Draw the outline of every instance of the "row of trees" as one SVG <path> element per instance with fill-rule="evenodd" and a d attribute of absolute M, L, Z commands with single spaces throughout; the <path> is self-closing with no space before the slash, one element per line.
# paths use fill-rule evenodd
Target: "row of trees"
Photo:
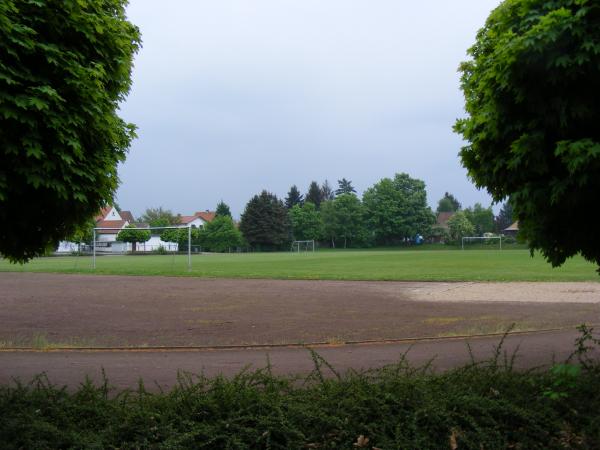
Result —
<path fill-rule="evenodd" d="M 284 248 L 293 240 L 314 240 L 326 243 L 332 247 L 349 246 L 394 245 L 413 242 L 417 236 L 448 241 L 457 241 L 463 236 L 481 236 L 486 233 L 499 232 L 512 223 L 512 208 L 509 202 L 504 205 L 499 216 L 495 217 L 491 207 L 486 208 L 477 202 L 473 207 L 462 209 L 462 205 L 452 194 L 446 193 L 438 203 L 437 213 L 452 212 L 453 216 L 448 222 L 448 229 L 435 226 L 436 216 L 428 206 L 424 182 L 401 172 L 393 178 L 384 178 L 365 191 L 361 200 L 357 195 L 352 183 L 344 178 L 338 181 L 338 188 L 334 191 L 326 180 L 321 186 L 315 181 L 310 183 L 307 193 L 302 195 L 295 184 L 291 187 L 284 202 L 275 195 L 264 190 L 249 201 L 241 218 L 240 229 L 248 245 L 257 250 L 271 250 Z"/>
<path fill-rule="evenodd" d="M 314 240 L 330 242 L 332 247 L 343 246 L 391 245 L 410 241 L 418 234 L 426 232 L 435 222 L 435 215 L 427 204 L 425 185 L 423 181 L 411 178 L 408 174 L 401 173 L 392 178 L 385 178 L 366 190 L 361 201 L 349 180 L 338 180 L 338 189 L 334 191 L 327 181 L 320 186 L 317 182 L 312 182 L 305 196 L 300 195 L 297 186 L 292 186 L 284 202 L 275 195 L 266 191 L 254 196 L 248 203 L 241 218 L 240 229 L 249 245 L 255 249 L 268 250 L 281 248 L 289 244 L 290 240 Z"/>
<path fill-rule="evenodd" d="M 326 179 L 321 186 L 315 181 L 311 182 L 305 195 L 301 194 L 296 185 L 293 185 L 290 189 L 285 200 L 285 206 L 289 209 L 296 205 L 302 206 L 305 202 L 312 203 L 318 209 L 322 202 L 333 200 L 337 196 L 344 194 L 354 194 L 356 191 L 349 180 L 344 179 L 338 180 L 338 189 L 334 190 Z"/>
<path fill-rule="evenodd" d="M 418 236 L 445 241 L 459 241 L 462 236 L 481 236 L 486 233 L 501 231 L 513 221 L 510 201 L 504 205 L 498 217 L 494 217 L 491 207 L 486 208 L 477 202 L 473 207 L 463 209 L 459 201 L 448 191 L 438 203 L 437 213 L 452 212 L 452 216 L 448 221 L 448 228 L 443 228 L 435 225 L 435 215 L 427 205 L 425 183 L 402 172 L 393 178 L 384 178 L 365 191 L 360 200 L 351 182 L 344 178 L 338 181 L 338 188 L 334 191 L 326 180 L 321 186 L 316 181 L 311 182 L 306 195 L 302 195 L 295 184 L 290 189 L 284 202 L 266 190 L 255 196 L 247 203 L 239 227 L 233 222 L 229 206 L 222 201 L 217 205 L 215 219 L 202 228 L 191 230 L 192 246 L 199 246 L 208 251 L 222 252 L 232 248 L 249 246 L 257 250 L 273 250 L 286 248 L 292 240 L 311 240 L 320 241 L 332 247 L 391 245 L 412 242 Z M 162 207 L 147 209 L 137 220 L 153 227 L 172 226 L 180 223 L 181 217 Z M 118 234 L 117 241 L 132 243 L 133 252 L 137 243 L 147 242 L 151 236 L 151 231 L 131 225 Z M 162 242 L 176 242 L 180 248 L 188 248 L 188 229 L 166 229 L 160 233 Z"/>
<path fill-rule="evenodd" d="M 443 240 L 456 242 L 465 236 L 482 236 L 487 233 L 502 233 L 504 229 L 513 223 L 514 219 L 512 205 L 509 201 L 503 204 L 498 216 L 494 216 L 491 206 L 486 208 L 477 202 L 473 207 L 462 209 L 462 205 L 458 201 L 452 194 L 446 192 L 444 196 L 438 203 L 437 213 L 452 213 L 452 216 L 447 220 L 448 229 L 438 227 L 433 229 L 432 234 Z"/>

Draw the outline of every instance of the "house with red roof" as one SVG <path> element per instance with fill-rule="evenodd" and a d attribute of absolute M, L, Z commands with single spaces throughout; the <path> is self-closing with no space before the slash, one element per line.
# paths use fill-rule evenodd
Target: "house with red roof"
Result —
<path fill-rule="evenodd" d="M 217 213 L 206 210 L 197 212 L 190 216 L 180 216 L 180 225 L 187 227 L 194 227 L 198 228 L 202 227 L 207 223 L 212 221 L 215 217 Z"/>
<path fill-rule="evenodd" d="M 96 218 L 96 246 L 98 251 L 123 251 L 124 249 L 123 245 L 115 245 L 117 241 L 116 238 L 121 229 L 127 227 L 130 223 L 130 221 L 123 218 L 118 210 L 113 206 L 107 206 L 100 211 Z"/>
<path fill-rule="evenodd" d="M 138 228 L 149 228 L 148 224 L 135 223 L 133 214 L 129 211 L 119 211 L 113 206 L 110 205 L 103 208 L 95 218 L 96 222 L 96 250 L 99 252 L 122 252 L 131 250 L 131 244 L 119 242 L 117 240 L 117 236 L 120 230 L 130 225 L 133 225 Z M 207 210 L 205 211 L 200 211 L 188 216 L 179 216 L 180 220 L 179 224 L 173 226 L 184 228 L 194 227 L 199 228 L 212 221 L 215 217 L 217 213 Z M 172 250 L 177 250 L 177 244 L 170 242 L 163 242 L 160 238 L 160 231 L 152 232 L 152 238 L 147 242 L 137 246 L 137 251 L 152 251 L 162 247 Z M 61 242 L 58 252 L 68 252 L 77 251 L 79 244 L 68 242 Z"/>

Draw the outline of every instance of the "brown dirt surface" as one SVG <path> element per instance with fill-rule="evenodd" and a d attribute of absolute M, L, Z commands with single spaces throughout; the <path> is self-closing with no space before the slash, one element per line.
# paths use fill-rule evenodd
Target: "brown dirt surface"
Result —
<path fill-rule="evenodd" d="M 263 349 L 254 349 L 161 351 L 149 350 L 109 351 L 18 351 L 0 352 L 0 385 L 12 384 L 16 378 L 25 384 L 31 381 L 38 375 L 44 373 L 52 383 L 75 389 L 88 377 L 96 383 L 101 383 L 103 370 L 111 385 L 119 390 L 124 388 L 137 389 L 140 379 L 144 379 L 146 388 L 153 391 L 171 388 L 178 383 L 179 374 L 189 374 L 192 380 L 199 374 L 211 377 L 218 375 L 233 376 L 243 370 L 263 368 L 269 363 L 273 373 L 280 375 L 293 375 L 306 376 L 315 368 L 310 352 L 301 348 L 278 347 Z M 399 362 L 403 356 L 412 367 L 421 367 L 428 364 L 433 370 L 442 371 L 472 363 L 471 356 L 477 361 L 490 360 L 501 340 L 498 336 L 466 339 L 448 339 L 406 343 L 327 346 L 314 349 L 338 372 L 345 373 L 349 370 L 360 370 L 376 368 Z M 565 361 L 573 352 L 575 340 L 580 334 L 573 330 L 554 332 L 547 332 L 508 336 L 502 344 L 499 364 L 503 364 L 505 351 L 509 362 L 514 358 L 514 366 L 517 370 L 546 367 L 554 362 Z M 324 376 L 331 378 L 334 374 L 327 367 L 323 367 Z M 600 357 L 597 351 L 589 356 Z"/>
<path fill-rule="evenodd" d="M 74 275 L 20 273 L 0 273 L 0 347 L 44 346 L 206 346 L 359 341 L 498 332 L 515 323 L 517 329 L 558 328 L 600 322 L 600 283 L 454 283 L 252 280 L 201 279 L 195 278 Z"/>

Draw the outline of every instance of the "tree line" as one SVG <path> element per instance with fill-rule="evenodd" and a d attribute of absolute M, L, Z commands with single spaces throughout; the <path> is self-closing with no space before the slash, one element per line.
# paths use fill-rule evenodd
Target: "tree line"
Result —
<path fill-rule="evenodd" d="M 285 199 L 279 199 L 276 195 L 265 190 L 251 198 L 246 205 L 239 224 L 233 220 L 229 206 L 221 200 L 217 205 L 215 219 L 200 228 L 193 227 L 190 235 L 187 228 L 162 230 L 160 234 L 162 242 L 173 242 L 183 249 L 187 248 L 191 233 L 191 245 L 201 247 L 204 251 L 223 252 L 242 248 L 257 251 L 269 251 L 287 249 L 294 240 L 313 240 L 332 248 L 364 247 L 404 245 L 422 241 L 456 243 L 464 236 L 482 236 L 488 233 L 500 233 L 514 221 L 511 201 L 503 205 L 497 217 L 491 207 L 484 207 L 479 203 L 463 209 L 461 203 L 447 191 L 439 201 L 435 213 L 427 204 L 426 184 L 421 180 L 412 178 L 407 173 L 400 173 L 391 178 L 383 178 L 365 191 L 361 199 L 349 179 L 338 180 L 338 189 L 333 189 L 327 180 L 321 184 L 313 180 L 304 195 L 295 184 L 289 190 Z M 147 208 L 137 220 L 152 227 L 180 226 L 181 216 L 159 206 L 158 208 Z M 151 239 L 151 232 L 133 223 L 117 234 L 117 241 L 131 243 L 134 252 L 137 244 Z M 435 223 L 439 213 L 452 213 L 445 226 Z M 87 238 L 76 237 L 77 242 L 91 242 L 91 230 L 95 224 L 90 223 Z"/>
<path fill-rule="evenodd" d="M 447 192 L 438 202 L 437 213 L 452 213 L 451 217 L 447 220 L 447 227 L 434 226 L 430 233 L 431 237 L 445 242 L 458 243 L 462 237 L 469 236 L 483 236 L 489 233 L 494 234 L 501 234 L 505 228 L 511 225 L 514 221 L 514 216 L 512 204 L 509 200 L 503 204 L 497 217 L 495 216 L 491 207 L 484 208 L 480 203 L 476 203 L 473 207 L 463 209 L 459 201 L 451 194 Z"/>
<path fill-rule="evenodd" d="M 314 240 L 333 248 L 388 246 L 408 244 L 424 240 L 456 241 L 463 236 L 481 236 L 487 233 L 500 231 L 513 222 L 509 203 L 504 205 L 499 216 L 495 217 L 491 207 L 485 208 L 478 203 L 471 208 L 462 209 L 460 204 L 449 192 L 439 201 L 436 213 L 449 212 L 454 214 L 448 223 L 448 228 L 436 226 L 436 214 L 428 205 L 425 183 L 404 173 L 398 173 L 392 178 L 383 178 L 365 191 L 361 200 L 356 193 L 351 181 L 344 178 L 338 181 L 338 188 L 334 190 L 327 181 L 320 184 L 312 180 L 304 196 L 294 184 L 283 200 L 265 190 L 249 199 L 241 218 L 239 228 L 247 245 L 255 250 L 278 250 L 287 248 L 293 240 Z"/>

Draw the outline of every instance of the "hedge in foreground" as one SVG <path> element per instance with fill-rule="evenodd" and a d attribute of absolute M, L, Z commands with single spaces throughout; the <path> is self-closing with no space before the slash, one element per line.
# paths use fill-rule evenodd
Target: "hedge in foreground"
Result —
<path fill-rule="evenodd" d="M 277 377 L 271 374 L 270 368 L 241 373 L 232 379 L 180 375 L 179 384 L 169 392 L 155 394 L 147 392 L 141 383 L 138 390 L 113 394 L 106 382 L 98 387 L 87 381 L 75 393 L 50 385 L 42 375 L 28 385 L 18 384 L 0 388 L 0 449 L 29 448 L 122 448 L 307 449 L 394 448 L 419 449 L 529 449 L 600 448 L 600 372 L 596 363 L 562 364 L 545 371 L 520 372 L 513 370 L 510 358 L 499 365 L 499 353 L 486 364 L 475 364 L 437 375 L 427 368 L 411 369 L 403 359 L 398 364 L 374 371 L 339 375 L 314 352 L 315 370 L 306 379 Z"/>

